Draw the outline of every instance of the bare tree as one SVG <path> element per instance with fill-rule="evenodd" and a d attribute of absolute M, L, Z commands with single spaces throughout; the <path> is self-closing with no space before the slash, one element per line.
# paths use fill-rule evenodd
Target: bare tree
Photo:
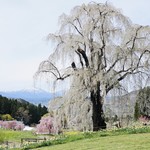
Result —
<path fill-rule="evenodd" d="M 89 97 L 93 105 L 93 113 L 92 117 L 93 123 L 93 131 L 98 130 L 106 127 L 102 106 L 105 98 L 108 93 L 115 88 L 120 88 L 121 86 L 125 86 L 122 81 L 129 82 L 128 78 L 133 78 L 140 74 L 145 78 L 149 78 L 150 52 L 150 46 L 149 42 L 150 38 L 150 26 L 142 26 L 133 24 L 128 17 L 124 16 L 121 11 L 117 9 L 110 4 L 106 3 L 104 4 L 92 2 L 86 5 L 77 6 L 73 8 L 69 15 L 64 14 L 60 16 L 60 30 L 55 34 L 49 34 L 48 37 L 52 42 L 55 42 L 55 48 L 54 52 L 50 55 L 49 59 L 41 63 L 37 72 L 38 75 L 42 73 L 50 73 L 52 75 L 50 79 L 54 81 L 59 80 L 63 80 L 67 78 L 72 78 L 70 85 L 70 89 L 74 87 L 79 92 L 74 92 L 74 95 L 82 94 L 83 91 L 87 91 L 87 97 Z"/>

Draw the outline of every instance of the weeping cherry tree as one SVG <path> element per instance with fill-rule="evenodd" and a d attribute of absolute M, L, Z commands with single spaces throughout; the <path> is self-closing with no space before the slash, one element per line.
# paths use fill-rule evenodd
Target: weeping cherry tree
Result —
<path fill-rule="evenodd" d="M 120 88 L 125 86 L 123 81 L 130 82 L 129 78 L 135 79 L 139 75 L 145 79 L 149 79 L 150 59 L 150 27 L 133 24 L 130 19 L 122 14 L 120 10 L 116 9 L 113 5 L 106 3 L 104 4 L 92 2 L 86 5 L 77 6 L 72 9 L 69 15 L 63 14 L 60 17 L 60 27 L 58 32 L 54 34 L 49 34 L 47 39 L 51 40 L 55 47 L 53 52 L 47 60 L 43 61 L 40 65 L 36 75 L 37 77 L 40 74 L 49 75 L 51 82 L 59 83 L 59 81 L 64 81 L 70 78 L 70 88 L 69 93 L 72 88 L 74 90 L 70 93 L 77 97 L 79 94 L 83 94 L 90 99 L 92 106 L 92 115 L 93 129 L 94 131 L 102 129 L 106 127 L 103 110 L 103 105 L 105 98 L 108 93 L 114 89 Z"/>

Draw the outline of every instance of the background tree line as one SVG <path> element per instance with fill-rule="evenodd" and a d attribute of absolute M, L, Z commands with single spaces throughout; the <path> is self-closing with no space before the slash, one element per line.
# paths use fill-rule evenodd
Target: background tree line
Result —
<path fill-rule="evenodd" d="M 24 101 L 25 100 L 15 99 L 9 99 L 0 95 L 0 120 L 10 120 L 15 119 L 19 121 L 23 121 L 23 123 L 27 125 L 36 124 L 38 123 L 41 117 L 42 116 L 48 112 L 46 107 L 45 106 L 41 106 L 41 104 L 40 104 L 37 106 L 28 102 Z M 5 115 L 8 114 L 10 115 Z"/>

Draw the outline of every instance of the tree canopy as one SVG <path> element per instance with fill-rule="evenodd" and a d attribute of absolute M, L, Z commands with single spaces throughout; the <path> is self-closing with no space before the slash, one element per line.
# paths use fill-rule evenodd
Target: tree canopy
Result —
<path fill-rule="evenodd" d="M 39 75 L 45 73 L 50 77 L 50 81 L 55 82 L 59 80 L 63 81 L 66 79 L 70 78 L 70 88 L 69 95 L 74 95 L 78 98 L 79 93 L 83 95 L 83 98 L 90 97 L 93 107 L 93 130 L 100 129 L 100 126 L 105 126 L 102 108 L 103 102 L 107 94 L 114 89 L 127 89 L 128 85 L 134 80 L 132 87 L 139 83 L 139 79 L 144 83 L 149 79 L 150 67 L 150 26 L 143 26 L 132 23 L 130 19 L 122 14 L 120 10 L 115 8 L 114 6 L 108 3 L 103 4 L 92 2 L 86 5 L 77 6 L 72 9 L 69 15 L 63 14 L 60 17 L 60 27 L 57 33 L 48 35 L 48 39 L 55 43 L 55 47 L 53 52 L 47 60 L 43 61 L 40 65 L 36 75 Z"/>

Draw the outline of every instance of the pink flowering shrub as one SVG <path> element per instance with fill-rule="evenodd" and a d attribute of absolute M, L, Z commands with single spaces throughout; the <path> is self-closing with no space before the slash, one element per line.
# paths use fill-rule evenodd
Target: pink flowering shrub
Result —
<path fill-rule="evenodd" d="M 146 116 L 140 116 L 139 119 L 140 122 L 144 123 L 148 122 L 148 120 Z"/>
<path fill-rule="evenodd" d="M 19 123 L 15 126 L 15 130 L 20 130 L 20 131 L 24 129 L 25 127 L 25 125 L 21 122 Z"/>
<path fill-rule="evenodd" d="M 53 117 L 47 116 L 46 117 L 42 117 L 40 121 L 40 124 L 37 125 L 36 130 L 38 134 L 51 134 L 55 133 L 54 126 L 54 121 Z"/>
<path fill-rule="evenodd" d="M 150 120 L 149 117 L 145 116 L 140 115 L 142 116 L 139 117 L 139 121 L 144 125 L 146 125 L 150 124 Z"/>
<path fill-rule="evenodd" d="M 0 121 L 0 127 L 3 128 L 8 129 L 19 130 L 23 130 L 25 126 L 22 122 L 14 120 L 12 121 Z"/>

